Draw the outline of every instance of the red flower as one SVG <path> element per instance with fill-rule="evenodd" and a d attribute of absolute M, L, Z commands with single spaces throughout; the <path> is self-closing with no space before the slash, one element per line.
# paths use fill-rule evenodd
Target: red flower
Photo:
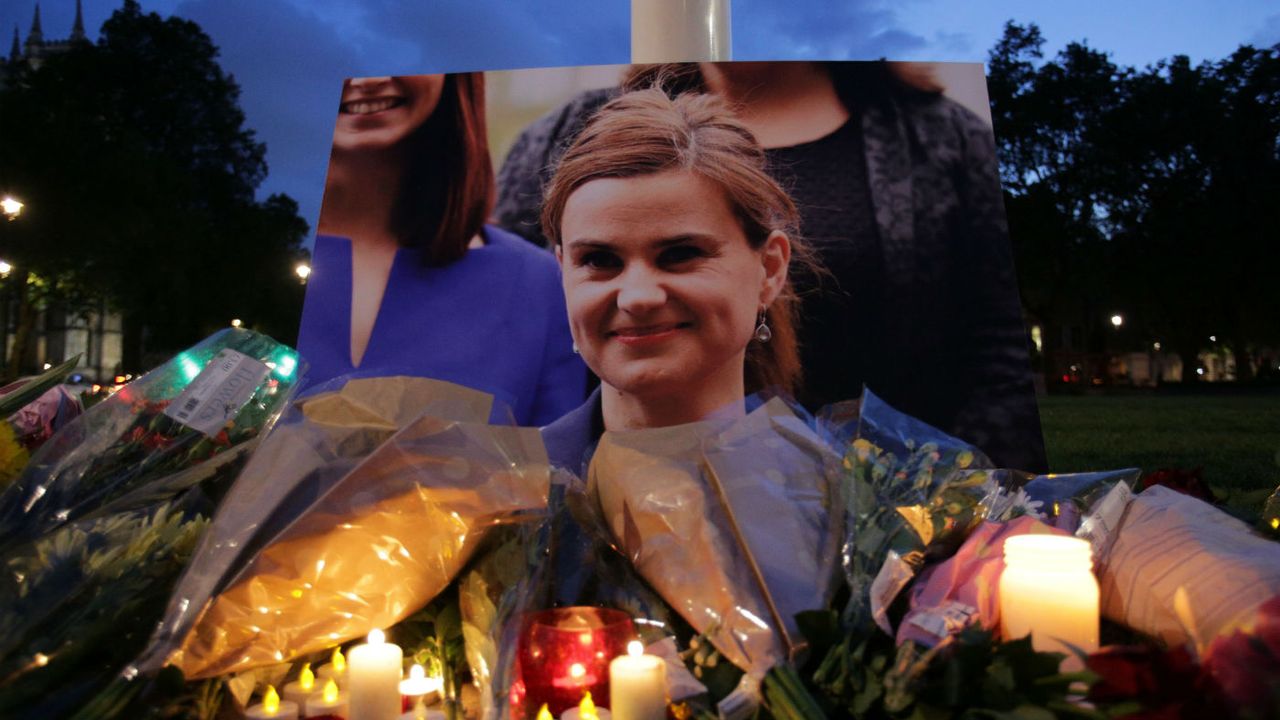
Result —
<path fill-rule="evenodd" d="M 1210 675 L 1227 704 L 1241 715 L 1247 717 L 1280 717 L 1280 596 L 1276 596 L 1261 606 L 1251 625 L 1215 639 L 1206 652 L 1205 670 Z"/>
<path fill-rule="evenodd" d="M 1179 647 L 1166 651 L 1147 646 L 1108 646 L 1089 656 L 1087 662 L 1088 668 L 1099 675 L 1099 680 L 1090 688 L 1088 700 L 1101 703 L 1116 703 L 1126 701 L 1137 701 L 1144 707 L 1141 711 L 1125 716 L 1126 720 L 1174 720 L 1178 718 L 1211 717 L 1215 714 L 1212 708 L 1213 693 L 1207 692 L 1210 683 L 1185 647 Z"/>
<path fill-rule="evenodd" d="M 1216 505 L 1218 500 L 1208 484 L 1204 482 L 1202 475 L 1202 468 L 1190 470 L 1171 468 L 1163 468 L 1146 475 L 1142 480 L 1142 489 L 1146 489 L 1155 485 L 1160 485 Z"/>

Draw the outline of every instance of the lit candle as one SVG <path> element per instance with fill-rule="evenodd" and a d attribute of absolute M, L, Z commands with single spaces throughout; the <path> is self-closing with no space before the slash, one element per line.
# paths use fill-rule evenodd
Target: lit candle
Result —
<path fill-rule="evenodd" d="M 350 717 L 354 720 L 398 720 L 401 714 L 401 703 L 399 688 L 403 655 L 399 646 L 385 642 L 384 632 L 375 629 L 368 635 L 368 643 L 351 648 L 348 659 L 348 684 Z"/>
<path fill-rule="evenodd" d="M 1015 639 L 1031 634 L 1033 647 L 1040 652 L 1062 652 L 1068 656 L 1068 667 L 1080 667 L 1068 644 L 1087 652 L 1097 651 L 1099 644 L 1099 587 L 1092 573 L 1091 545 L 1085 540 L 1067 536 L 1034 534 L 1011 537 L 1004 544 L 1005 567 L 999 582 L 1001 625 L 1004 639 Z"/>
<path fill-rule="evenodd" d="M 436 693 L 442 688 L 442 678 L 427 678 L 423 666 L 415 663 L 410 669 L 410 677 L 400 682 L 399 688 L 401 696 L 407 704 L 403 709 L 412 709 L 420 703 L 424 705 L 429 703 L 434 702 Z"/>
<path fill-rule="evenodd" d="M 609 665 L 610 688 L 610 708 L 616 720 L 665 720 L 667 713 L 665 663 L 660 657 L 643 653 L 643 645 L 638 641 L 631 641 L 627 648 L 628 654 L 614 659 Z"/>
<path fill-rule="evenodd" d="M 284 699 L 295 703 L 300 708 L 304 708 L 307 700 L 316 691 L 315 684 L 315 676 L 310 667 L 310 663 L 305 663 L 297 681 L 286 684 L 284 688 Z"/>
<path fill-rule="evenodd" d="M 335 681 L 331 678 L 326 681 L 323 692 L 312 694 L 305 703 L 305 715 L 308 720 L 332 719 L 343 720 L 349 716 L 348 709 L 348 694 L 340 691 Z"/>
<path fill-rule="evenodd" d="M 252 706 L 246 710 L 245 715 L 246 720 L 298 720 L 299 707 L 296 703 L 289 701 L 281 701 L 274 686 L 268 685 L 261 704 Z"/>
<path fill-rule="evenodd" d="M 340 688 L 345 685 L 347 672 L 346 667 L 346 660 L 341 650 L 341 647 L 335 647 L 332 654 L 330 664 L 322 666 L 319 670 L 318 678 L 321 682 L 333 678 Z"/>
<path fill-rule="evenodd" d="M 586 692 L 578 707 L 568 709 L 560 716 L 560 720 L 611 720 L 611 714 L 609 709 L 605 708 L 599 708 L 595 705 L 590 692 Z"/>

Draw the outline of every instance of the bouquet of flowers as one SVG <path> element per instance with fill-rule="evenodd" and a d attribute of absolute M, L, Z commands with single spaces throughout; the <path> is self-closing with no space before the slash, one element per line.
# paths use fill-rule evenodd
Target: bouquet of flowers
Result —
<path fill-rule="evenodd" d="M 3 576 L 0 580 L 0 713 L 6 717 L 48 717 L 68 715 L 78 709 L 93 716 L 102 708 L 95 697 L 143 646 L 214 508 L 255 444 L 289 400 L 296 382 L 296 358 L 289 349 L 250 331 L 235 330 L 213 336 L 95 406 L 60 431 L 34 457 L 30 467 L 4 495 Z M 175 397 L 181 402 L 175 414 L 164 413 Z"/>

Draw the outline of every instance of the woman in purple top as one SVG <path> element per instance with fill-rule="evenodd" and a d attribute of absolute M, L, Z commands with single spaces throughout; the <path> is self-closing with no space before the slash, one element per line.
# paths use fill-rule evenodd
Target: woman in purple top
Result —
<path fill-rule="evenodd" d="M 582 401 L 586 370 L 572 351 L 557 266 L 550 256 L 483 222 L 493 203 L 494 183 L 487 145 L 483 106 L 483 75 L 469 74 L 353 79 L 344 85 L 299 338 L 299 351 L 310 365 L 308 386 L 342 375 L 415 375 L 449 381 L 490 393 L 511 408 L 520 424 L 546 424 Z"/>

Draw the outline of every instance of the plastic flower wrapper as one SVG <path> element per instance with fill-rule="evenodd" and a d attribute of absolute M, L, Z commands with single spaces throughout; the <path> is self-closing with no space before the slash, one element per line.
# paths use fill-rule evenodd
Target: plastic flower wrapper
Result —
<path fill-rule="evenodd" d="M 129 696 L 109 690 L 114 679 L 142 647 L 160 615 L 172 587 L 189 558 L 222 492 L 232 483 L 254 441 L 250 440 L 204 464 L 156 481 L 51 532 L 13 552 L 5 560 L 5 582 L 0 584 L 0 717 L 65 717 L 78 709 L 82 717 L 108 717 L 118 714 L 104 709 Z"/>
<path fill-rule="evenodd" d="M 589 468 L 588 484 L 621 551 L 653 588 L 698 632 L 706 636 L 718 651 L 757 683 L 772 666 L 788 661 L 801 649 L 793 615 L 827 600 L 834 576 L 840 531 L 834 472 L 838 458 L 802 418 L 776 397 L 743 418 L 621 433 L 605 432 Z"/>
<path fill-rule="evenodd" d="M 298 378 L 298 359 L 292 350 L 263 335 L 248 330 L 229 328 L 205 339 L 125 387 L 71 422 L 40 448 L 20 477 L 0 497 L 0 551 L 8 550 L 41 535 L 151 481 L 182 470 L 260 434 L 272 424 L 289 400 Z"/>
<path fill-rule="evenodd" d="M 24 470 L 30 459 L 30 453 L 41 446 L 58 430 L 79 415 L 83 409 L 80 399 L 61 384 L 79 362 L 81 356 L 77 355 L 35 377 L 18 380 L 0 389 L 0 491 L 4 490 Z"/>
<path fill-rule="evenodd" d="M 630 632 L 625 640 L 638 639 L 648 652 L 666 659 L 669 699 L 680 701 L 711 693 L 716 700 L 734 689 L 742 673 L 727 662 L 719 663 L 706 648 L 701 653 L 700 683 L 685 666 L 685 660 L 693 661 L 694 650 L 680 651 L 697 635 L 638 573 L 613 543 L 594 500 L 587 495 L 581 481 L 567 472 L 558 471 L 551 492 L 546 523 L 523 531 L 519 541 L 478 559 L 460 584 L 459 595 L 472 675 L 481 690 L 482 718 L 532 718 L 539 709 L 525 681 L 548 668 L 522 668 L 516 657 L 532 617 L 550 608 L 585 609 L 602 608 L 621 612 L 630 619 Z M 597 696 L 596 700 L 604 705 L 608 698 Z"/>
<path fill-rule="evenodd" d="M 548 460 L 537 429 L 502 427 L 424 415 L 396 433 L 269 539 L 203 611 L 177 651 L 168 660 L 190 678 L 208 677 L 290 659 L 394 624 L 438 595 L 458 575 L 490 527 L 522 511 L 545 507 L 549 474 Z"/>
<path fill-rule="evenodd" d="M 269 435 L 265 437 L 224 501 L 173 594 L 164 617 L 146 653 L 135 664 L 144 674 L 158 671 L 184 639 L 200 613 L 262 545 L 293 522 L 319 498 L 397 432 L 422 415 L 465 422 L 482 422 L 490 413 L 492 398 L 484 393 L 437 380 L 403 377 L 353 379 L 339 378 L 309 389 L 307 396 L 293 402 Z"/>

